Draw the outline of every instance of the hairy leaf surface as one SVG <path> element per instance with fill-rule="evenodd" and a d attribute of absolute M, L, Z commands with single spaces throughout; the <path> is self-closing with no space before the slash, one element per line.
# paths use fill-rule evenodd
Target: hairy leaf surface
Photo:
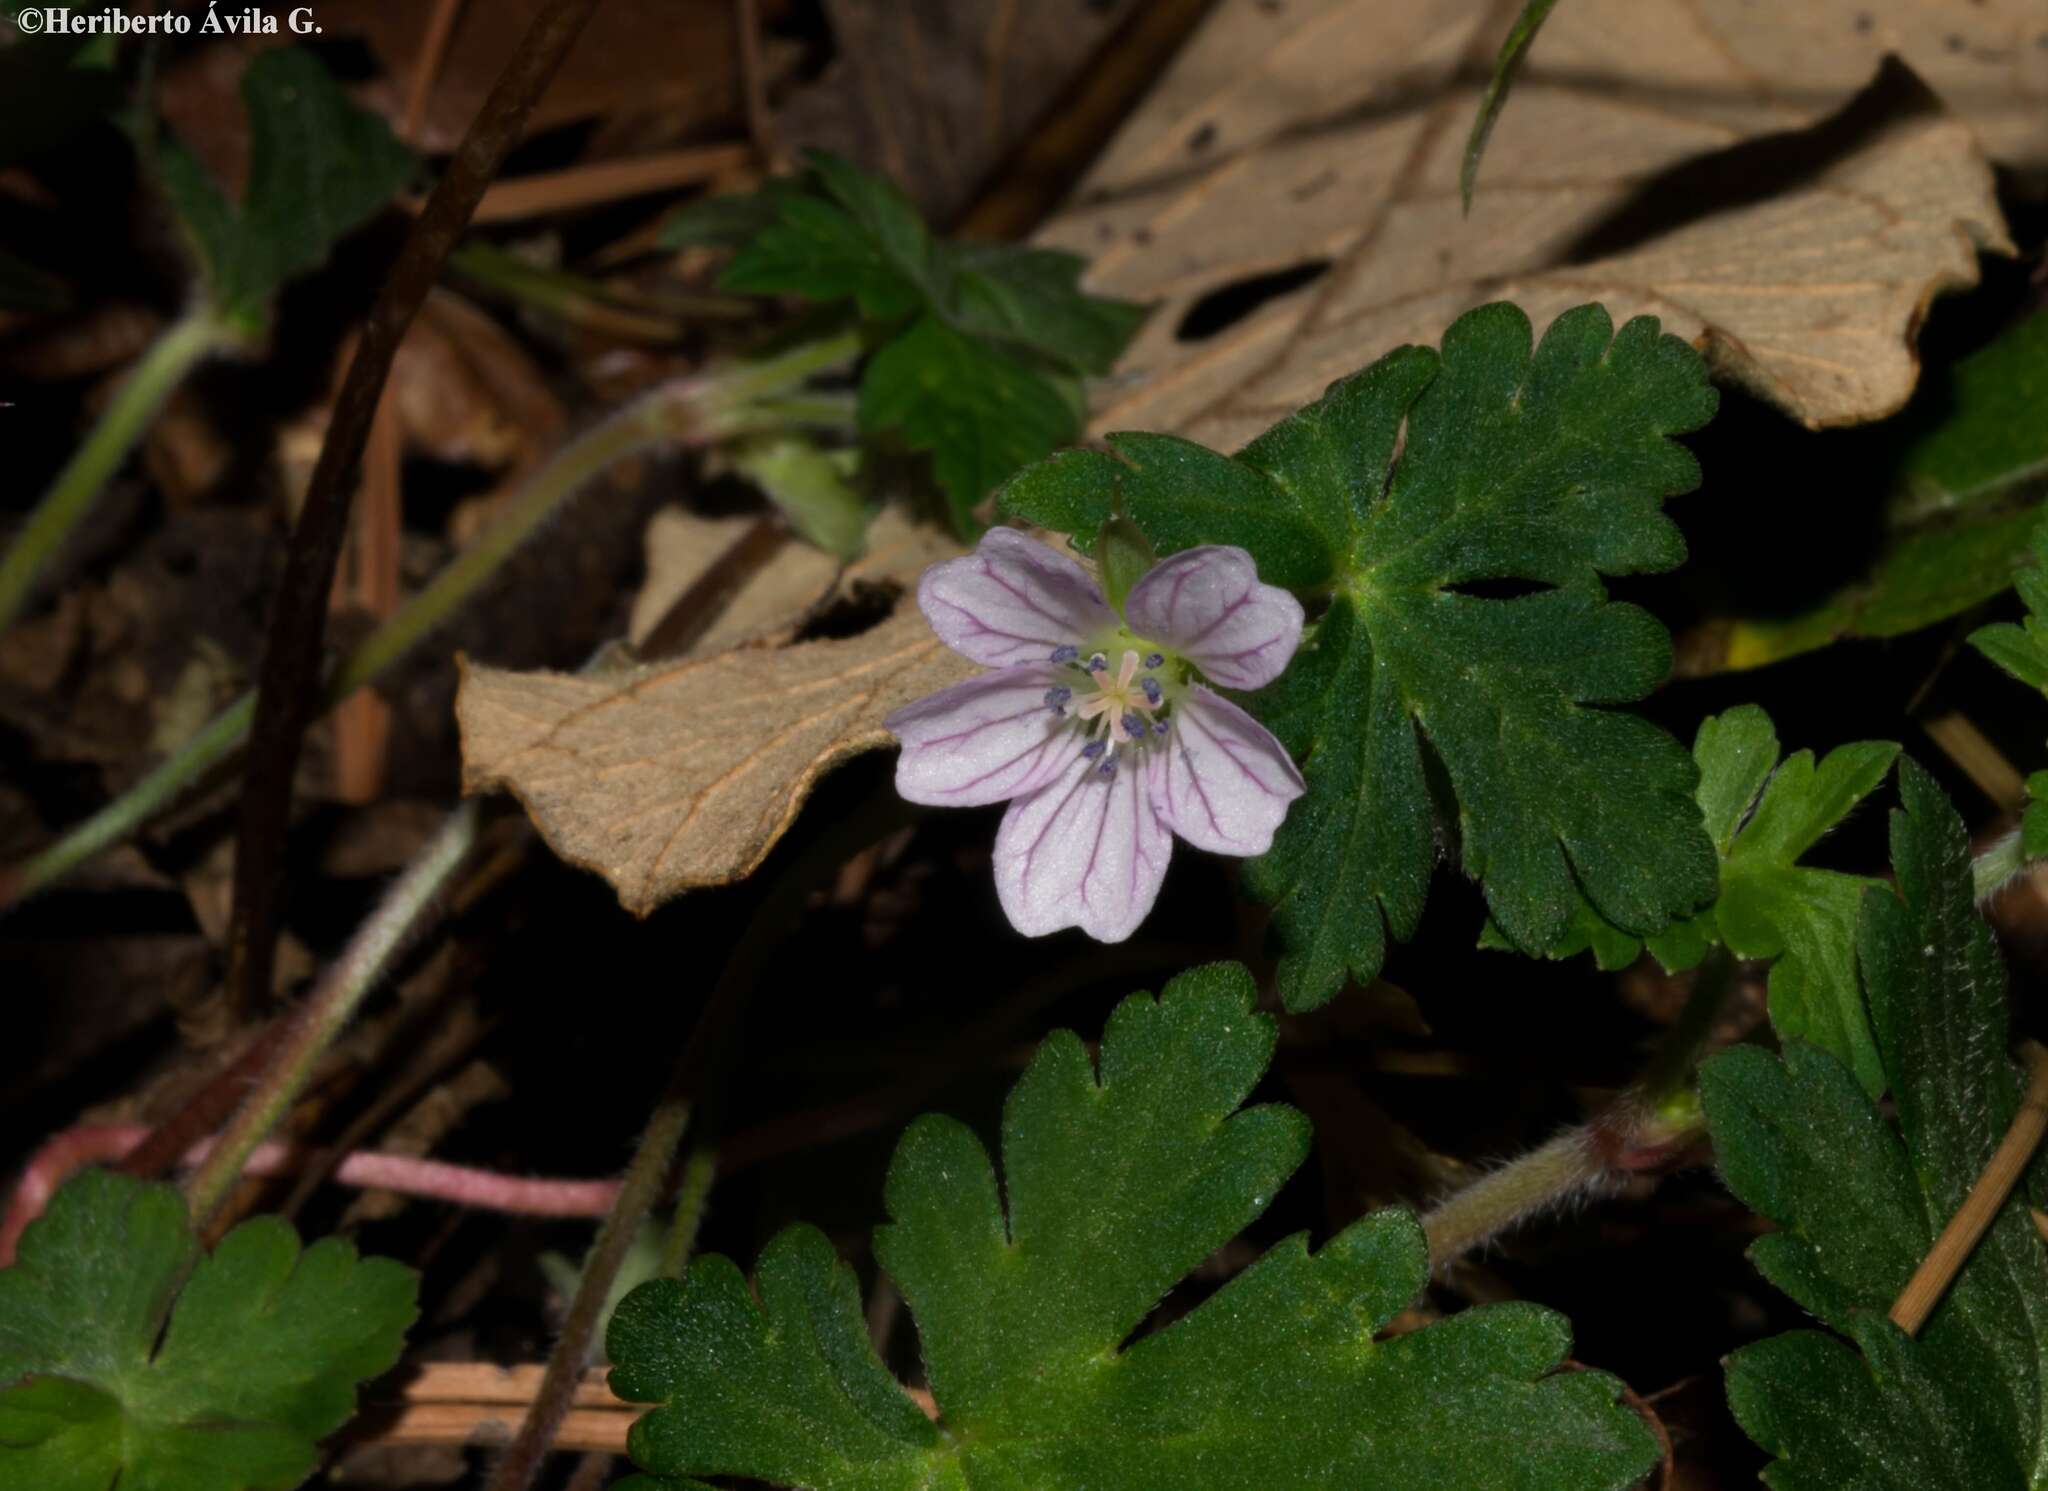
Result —
<path fill-rule="evenodd" d="M 1898 887 L 1866 890 L 1858 926 L 1859 954 L 1884 1080 L 1897 1114 L 1888 1120 L 1837 1056 L 1791 1040 L 1780 1058 L 1746 1046 L 1716 1056 L 1702 1072 L 1702 1094 L 1724 1176 L 1738 1197 L 1781 1226 L 1750 1249 L 1759 1271 L 1847 1340 L 1802 1330 L 1735 1352 L 1727 1367 L 1731 1406 L 1752 1438 L 1779 1458 L 1765 1478 L 1782 1491 L 1841 1491 L 1950 1485 L 2019 1491 L 2048 1479 L 2048 1251 L 2028 1219 L 2024 1193 L 2010 1200 L 1916 1339 L 1909 1339 L 1885 1318 L 1892 1301 L 1971 1187 L 2019 1106 L 2019 1081 L 2008 1054 L 2004 975 L 1989 931 L 1975 911 L 1968 840 L 1962 823 L 1927 773 L 1905 761 L 1891 838 Z"/>
<path fill-rule="evenodd" d="M 1781 1038 L 1801 1040 L 1834 1053 L 1849 1065 L 1873 1098 L 1883 1091 L 1883 1075 L 1855 970 L 1856 924 L 1861 897 L 1875 879 L 1804 865 L 1798 861 L 1883 781 L 1900 749 L 1892 742 L 1859 742 L 1839 747 L 1817 762 L 1809 749 L 1784 758 L 1771 721 L 1761 708 L 1746 704 L 1702 722 L 1693 753 L 1701 774 L 1698 799 L 1719 860 L 1720 890 L 1714 905 L 1645 939 L 1631 938 L 1582 904 L 1553 956 L 1569 956 L 1591 948 L 1601 969 L 1626 968 L 1647 946 L 1668 972 L 1693 968 L 1717 942 L 1742 959 L 1772 960 L 1768 989 L 1771 1022 Z M 1507 946 L 1491 926 L 1483 943 Z"/>
<path fill-rule="evenodd" d="M 909 1129 L 892 1164 L 875 1252 L 916 1315 L 939 1422 L 927 1420 L 870 1348 L 854 1277 L 815 1229 L 790 1228 L 763 1251 L 752 1293 L 727 1259 L 699 1260 L 686 1282 L 655 1281 L 626 1298 L 609 1333 L 615 1393 L 659 1406 L 632 1429 L 634 1460 L 661 1478 L 732 1474 L 815 1491 L 1008 1491 L 1091 1486 L 1130 1491 L 1284 1491 L 1288 1488 L 1626 1488 L 1655 1464 L 1656 1448 L 1603 1373 L 1558 1371 L 1570 1344 L 1564 1320 L 1532 1305 L 1486 1306 L 1387 1342 L 1372 1337 L 1423 1286 L 1428 1264 L 1419 1225 L 1405 1212 L 1374 1213 L 1312 1253 L 1301 1236 L 1284 1241 L 1181 1319 L 1131 1341 L 1169 1289 L 1264 1210 L 1307 1151 L 1307 1121 L 1286 1106 L 1240 1107 L 1269 1063 L 1276 1027 L 1252 1008 L 1254 987 L 1241 967 L 1223 964 L 1181 975 L 1159 999 L 1135 995 L 1112 1015 L 1097 1064 L 1071 1032 L 1051 1036 L 1010 1096 L 1003 1123 L 1002 1179 L 975 1134 L 948 1118 L 924 1117 Z"/>
<path fill-rule="evenodd" d="M 1698 356 L 1643 317 L 1616 331 L 1597 305 L 1560 315 L 1537 347 L 1522 311 L 1499 303 L 1466 314 L 1445 333 L 1441 355 L 1405 347 L 1342 383 L 1229 458 L 1168 437 L 1117 436 L 1118 456 L 1074 452 L 1018 475 L 999 494 L 1005 509 L 1085 541 L 1119 504 L 1163 552 L 1211 541 L 1245 546 L 1268 581 L 1328 590 L 1328 608 L 1286 674 L 1250 704 L 1302 763 L 1309 789 L 1247 881 L 1276 911 L 1281 989 L 1291 1009 L 1311 1007 L 1379 971 L 1388 941 L 1413 935 L 1436 852 L 1423 740 L 1441 761 L 1455 795 L 1464 869 L 1481 882 L 1496 925 L 1517 948 L 1554 946 L 1586 895 L 1609 922 L 1635 935 L 1657 931 L 1713 895 L 1715 858 L 1693 799 L 1696 769 L 1664 731 L 1605 706 L 1641 699 L 1669 672 L 1670 638 L 1647 612 L 1607 599 L 1601 576 L 1672 568 L 1685 550 L 1659 503 L 1698 484 L 1696 462 L 1672 437 L 1705 424 L 1716 404 Z"/>
<path fill-rule="evenodd" d="M 326 1238 L 303 1250 L 289 1224 L 262 1216 L 235 1227 L 211 1253 L 202 1256 L 176 1188 L 90 1170 L 67 1181 L 22 1237 L 18 1263 L 0 1273 L 0 1491 L 278 1491 L 297 1486 L 317 1463 L 316 1442 L 352 1416 L 357 1384 L 392 1367 L 416 1312 L 414 1274 L 389 1259 L 360 1259 L 346 1241 Z"/>

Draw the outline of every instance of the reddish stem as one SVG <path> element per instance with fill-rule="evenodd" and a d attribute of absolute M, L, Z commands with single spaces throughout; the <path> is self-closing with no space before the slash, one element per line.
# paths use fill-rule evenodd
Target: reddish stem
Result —
<path fill-rule="evenodd" d="M 355 1151 L 344 1158 L 332 1174 L 337 1183 L 361 1189 L 379 1189 L 481 1209 L 548 1217 L 603 1217 L 609 1213 L 621 1185 L 617 1179 L 583 1180 L 516 1176 L 424 1158 L 373 1151 Z M 64 1180 L 81 1167 L 120 1160 L 141 1146 L 152 1130 L 141 1124 L 77 1125 L 48 1139 L 28 1162 L 0 1216 L 0 1267 L 11 1265 L 22 1230 L 39 1215 Z M 279 1141 L 267 1141 L 254 1151 L 244 1173 L 265 1176 L 291 1173 L 312 1157 Z M 185 1168 L 195 1167 L 211 1152 L 212 1138 L 193 1145 L 180 1160 Z"/>

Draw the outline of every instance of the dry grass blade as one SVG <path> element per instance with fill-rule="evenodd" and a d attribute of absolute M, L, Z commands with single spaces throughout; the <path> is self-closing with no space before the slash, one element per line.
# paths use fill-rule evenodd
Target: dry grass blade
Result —
<path fill-rule="evenodd" d="M 1091 289 L 1164 301 L 1122 364 L 1129 381 L 1099 413 L 1098 428 L 1165 428 L 1229 449 L 1395 344 L 1435 339 L 1457 313 L 1486 299 L 1517 299 L 1540 326 L 1563 307 L 1598 299 L 1618 318 L 1649 311 L 1705 349 L 1720 370 L 1814 427 L 1875 419 L 1899 407 L 1918 373 L 1911 340 L 1932 295 L 1976 280 L 1978 247 L 2008 248 L 1984 148 L 2021 169 L 2048 166 L 2048 52 L 2036 44 L 2039 10 L 2023 1 L 1860 0 L 1757 8 L 1734 0 L 1577 0 L 1551 17 L 1488 154 L 1492 189 L 1462 218 L 1457 187 L 1463 141 L 1495 45 L 1514 8 L 1478 0 L 1386 5 L 1374 0 L 1224 1 L 1043 237 L 1094 257 Z M 1887 51 L 1899 52 L 1941 98 L 1899 72 L 1871 87 Z"/>
<path fill-rule="evenodd" d="M 2029 1078 L 2021 1104 L 2003 1138 L 1970 1191 L 1900 1293 L 1889 1312 L 1890 1320 L 1909 1336 L 1918 1333 L 1993 1222 L 2024 1173 L 2048 1126 L 2048 1050 L 2030 1040 L 2021 1047 Z"/>

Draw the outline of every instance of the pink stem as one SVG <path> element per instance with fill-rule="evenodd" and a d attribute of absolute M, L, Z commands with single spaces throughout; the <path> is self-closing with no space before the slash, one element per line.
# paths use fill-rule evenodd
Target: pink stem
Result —
<path fill-rule="evenodd" d="M 520 1177 L 441 1161 L 373 1151 L 357 1151 L 342 1159 L 332 1179 L 349 1187 L 381 1189 L 483 1209 L 537 1216 L 601 1218 L 607 1216 L 620 1187 L 617 1179 L 581 1180 Z M 120 1160 L 152 1132 L 146 1124 L 77 1125 L 46 1140 L 25 1167 L 0 1218 L 0 1267 L 11 1265 L 22 1230 L 41 1213 L 53 1193 L 70 1174 L 84 1166 Z M 255 1149 L 246 1170 L 251 1175 L 291 1173 L 306 1158 L 280 1141 L 266 1141 Z M 201 1163 L 214 1144 L 210 1138 L 190 1148 L 180 1163 L 189 1169 Z"/>

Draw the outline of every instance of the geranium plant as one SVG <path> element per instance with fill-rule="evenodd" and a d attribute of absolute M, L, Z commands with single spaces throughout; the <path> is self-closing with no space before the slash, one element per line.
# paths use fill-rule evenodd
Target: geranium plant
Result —
<path fill-rule="evenodd" d="M 2020 271 L 1963 302 L 1978 246 L 2044 251 L 2038 213 L 1999 210 L 2047 159 L 1955 69 L 2038 52 L 2034 21 L 1972 15 L 1924 88 L 1887 62 L 1868 91 L 1807 119 L 1822 22 L 1748 7 L 1740 49 L 1715 5 L 1497 9 L 1225 0 L 1135 121 L 1094 128 L 1109 73 L 1079 73 L 1031 139 L 1006 135 L 1007 185 L 963 214 L 930 210 L 958 149 L 1007 118 L 1007 89 L 1082 22 L 883 7 L 910 49 L 975 35 L 987 106 L 975 130 L 943 95 L 913 99 L 916 141 L 861 51 L 859 7 L 746 7 L 744 142 L 555 170 L 554 157 L 710 126 L 679 107 L 586 126 L 602 88 L 535 111 L 585 35 L 615 71 L 639 46 L 596 31 L 588 0 L 549 0 L 458 146 L 430 118 L 458 7 L 442 7 L 400 106 L 332 44 L 232 52 L 235 123 L 170 8 L 80 43 L 86 13 L 11 5 L 0 79 L 77 117 L 0 137 L 0 369 L 91 366 L 105 398 L 13 389 L 0 423 L 41 399 L 83 433 L 26 443 L 18 520 L 0 534 L 0 949 L 24 989 L 55 961 L 94 972 L 76 1007 L 17 1000 L 19 1178 L 0 1213 L 0 1491 L 282 1491 L 310 1483 L 708 1491 L 1631 1491 L 1750 1483 L 1785 1491 L 2048 1488 L 2048 1055 L 2031 1000 L 2042 969 L 2038 901 L 2048 858 L 2048 317 Z M 57 317 L 94 271 L 8 237 L 80 160 L 128 162 L 151 273 L 174 277 L 181 309 L 119 357 Z M 989 241 L 1064 168 L 1047 165 L 1064 129 L 1103 153 L 1042 240 Z M 1417 27 L 1340 110 L 1345 28 Z M 366 803 L 333 764 L 366 749 L 404 785 Z M 783 139 L 770 105 L 804 89 L 849 89 Z M 335 587 L 335 550 L 383 587 L 367 618 Z M 126 709 L 152 765 L 94 734 Z M 267 374 L 180 391 L 213 357 Z M 1559 138 L 1515 139 L 1516 110 L 1544 110 Z M 254 554 L 242 590 L 217 577 L 234 542 Z M 1145 7 L 1116 44 L 1161 46 Z M 583 209 L 657 195 L 635 221 Z M 894 182 L 854 158 L 923 160 Z"/>

